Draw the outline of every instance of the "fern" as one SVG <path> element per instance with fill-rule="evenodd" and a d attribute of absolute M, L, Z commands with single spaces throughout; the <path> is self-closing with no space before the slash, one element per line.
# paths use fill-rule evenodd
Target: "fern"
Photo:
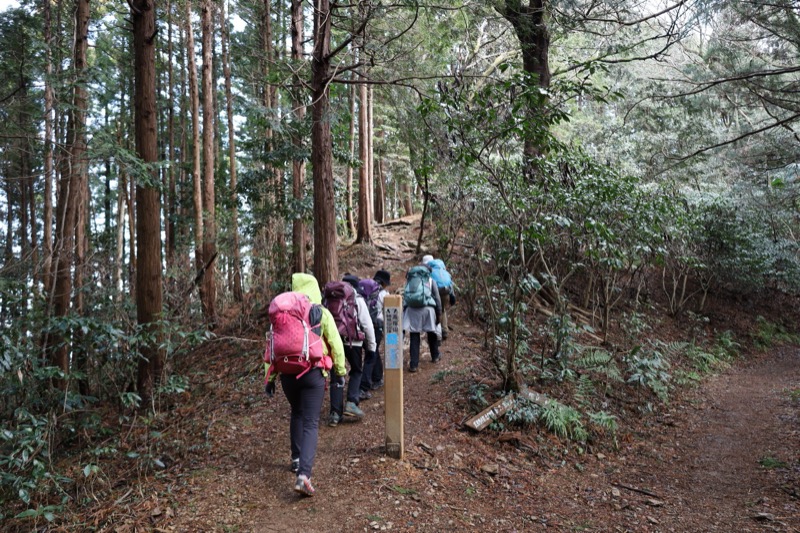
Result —
<path fill-rule="evenodd" d="M 597 348 L 591 348 L 581 353 L 581 356 L 575 362 L 575 366 L 579 368 L 597 373 L 603 376 L 610 382 L 622 382 L 623 378 L 622 374 L 613 355 L 607 351 Z"/>
<path fill-rule="evenodd" d="M 573 408 L 560 403 L 554 400 L 550 400 L 542 409 L 540 420 L 548 430 L 560 437 L 579 442 L 586 442 L 589 436 L 587 431 L 582 422 L 580 413 Z"/>
<path fill-rule="evenodd" d="M 595 384 L 588 374 L 582 374 L 578 380 L 576 390 L 574 396 L 579 405 L 583 407 L 590 406 L 592 402 L 592 399 L 596 393 Z"/>
<path fill-rule="evenodd" d="M 614 435 L 618 427 L 616 415 L 603 411 L 593 413 L 588 413 L 588 417 L 590 422 L 602 430 L 610 433 Z"/>

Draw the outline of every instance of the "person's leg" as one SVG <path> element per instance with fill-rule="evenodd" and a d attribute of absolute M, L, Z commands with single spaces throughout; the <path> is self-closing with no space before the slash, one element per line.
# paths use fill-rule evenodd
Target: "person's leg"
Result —
<path fill-rule="evenodd" d="M 347 401 L 358 405 L 359 401 L 360 387 L 363 371 L 362 346 L 345 346 L 345 354 L 350 367 L 349 378 L 347 388 Z"/>
<path fill-rule="evenodd" d="M 364 350 L 364 361 L 363 370 L 361 378 L 360 389 L 362 391 L 370 391 L 372 387 L 372 375 L 375 363 L 375 359 L 377 358 L 377 352 L 368 351 Z"/>
<path fill-rule="evenodd" d="M 442 340 L 446 340 L 448 335 L 448 325 L 447 312 L 450 305 L 449 298 L 449 289 L 440 288 L 439 293 L 442 306 L 442 311 L 440 320 L 442 333 Z"/>
<path fill-rule="evenodd" d="M 280 377 L 283 390 L 291 406 L 290 427 L 290 436 L 291 458 L 293 460 L 300 458 L 301 451 L 303 428 L 303 406 L 301 400 L 301 387 L 299 381 L 295 376 L 281 374 Z"/>
<path fill-rule="evenodd" d="M 317 447 L 319 419 L 324 396 L 325 384 L 325 379 L 320 369 L 314 369 L 305 374 L 300 380 L 303 388 L 301 394 L 302 416 L 302 432 L 298 475 L 305 475 L 310 479 Z"/>
<path fill-rule="evenodd" d="M 418 368 L 419 363 L 420 341 L 420 332 L 411 332 L 409 336 L 410 338 L 410 358 L 409 369 L 414 370 Z"/>
<path fill-rule="evenodd" d="M 439 342 L 437 336 L 435 332 L 427 332 L 427 339 L 431 354 L 431 358 L 433 362 L 437 362 L 440 357 L 439 346 Z"/>
<path fill-rule="evenodd" d="M 340 420 L 343 415 L 344 403 L 344 385 L 337 385 L 332 378 L 330 385 L 329 397 L 330 401 L 330 414 L 332 418 L 335 414 L 338 418 L 336 421 Z"/>
<path fill-rule="evenodd" d="M 371 377 L 371 381 L 373 388 L 379 388 L 383 383 L 383 372 L 384 368 L 380 349 L 383 338 L 383 320 L 378 320 L 378 329 L 376 332 L 376 356 L 374 360 Z"/>

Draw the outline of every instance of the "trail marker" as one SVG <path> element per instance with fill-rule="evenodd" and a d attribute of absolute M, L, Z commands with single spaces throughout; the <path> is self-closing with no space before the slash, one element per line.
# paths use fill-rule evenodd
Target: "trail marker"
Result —
<path fill-rule="evenodd" d="M 404 455 L 403 384 L 403 362 L 402 297 L 397 295 L 387 295 L 384 300 L 385 362 L 385 393 L 386 453 L 393 458 L 402 459 Z"/>

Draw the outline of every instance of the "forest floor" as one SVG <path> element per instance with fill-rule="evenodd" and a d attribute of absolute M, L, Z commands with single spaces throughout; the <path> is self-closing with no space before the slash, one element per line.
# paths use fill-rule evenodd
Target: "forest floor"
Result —
<path fill-rule="evenodd" d="M 751 350 L 728 368 L 694 386 L 674 391 L 669 403 L 644 416 L 632 405 L 615 438 L 580 449 L 538 429 L 470 432 L 462 424 L 473 412 L 467 402 L 469 384 L 477 381 L 484 334 L 455 306 L 452 319 L 454 330 L 442 347 L 442 361 L 432 364 L 424 342 L 419 373 L 404 373 L 405 458 L 397 461 L 384 454 L 385 427 L 383 389 L 361 405 L 367 416 L 361 421 L 330 428 L 322 418 L 313 480 L 318 494 L 304 499 L 293 492 L 294 475 L 289 472 L 288 404 L 279 389 L 273 400 L 264 397 L 260 361 L 264 331 L 229 329 L 191 355 L 204 360 L 204 377 L 194 376 L 192 400 L 175 407 L 174 454 L 161 457 L 166 469 L 139 485 L 138 503 L 117 500 L 114 524 L 102 518 L 103 531 L 323 532 L 328 531 L 589 531 L 678 532 L 800 531 L 800 350 L 792 345 L 759 352 Z M 387 250 L 355 246 L 342 250 L 341 270 L 369 277 L 380 267 L 392 271 L 393 290 L 402 284 L 404 271 L 416 261 L 413 251 L 418 221 L 413 225 L 377 226 L 373 239 Z M 753 322 L 754 313 L 774 313 L 766 319 L 778 321 L 781 307 L 774 301 L 709 301 L 709 329 Z M 681 335 L 681 324 L 664 324 L 665 330 L 652 335 Z"/>

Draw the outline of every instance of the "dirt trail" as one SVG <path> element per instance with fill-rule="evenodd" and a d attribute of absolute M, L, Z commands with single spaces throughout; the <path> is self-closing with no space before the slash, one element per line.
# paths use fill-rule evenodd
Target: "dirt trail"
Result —
<path fill-rule="evenodd" d="M 694 410 L 675 414 L 675 430 L 665 431 L 658 436 L 664 462 L 649 477 L 654 487 L 665 486 L 665 497 L 675 502 L 675 511 L 669 514 L 677 526 L 685 516 L 701 531 L 756 531 L 765 528 L 795 532 L 800 526 L 800 510 L 796 500 L 788 499 L 778 473 L 763 467 L 771 459 L 785 463 L 796 463 L 800 449 L 800 434 L 797 416 L 797 405 L 792 405 L 790 392 L 800 389 L 800 353 L 796 347 L 776 350 L 749 365 L 729 371 L 710 380 L 696 393 Z"/>
<path fill-rule="evenodd" d="M 495 433 L 471 434 L 460 426 L 465 415 L 464 384 L 474 380 L 475 361 L 481 355 L 481 333 L 456 312 L 453 319 L 458 329 L 442 347 L 443 361 L 434 365 L 423 347 L 419 373 L 404 373 L 406 454 L 403 462 L 384 456 L 383 391 L 361 404 L 366 420 L 333 428 L 322 425 L 313 479 L 318 492 L 314 498 L 300 499 L 292 491 L 293 476 L 288 470 L 288 405 L 280 391 L 269 401 L 262 396 L 258 366 L 236 384 L 236 391 L 198 423 L 207 428 L 207 445 L 186 459 L 170 488 L 173 517 L 158 526 L 164 531 L 217 531 L 258 532 L 283 531 L 604 531 L 669 532 L 800 531 L 799 487 L 790 487 L 800 476 L 763 468 L 758 462 L 767 456 L 797 466 L 800 447 L 797 394 L 800 389 L 800 353 L 796 348 L 779 349 L 748 365 L 733 368 L 704 383 L 662 415 L 643 418 L 634 430 L 628 429 L 618 451 L 602 446 L 585 455 L 553 453 L 563 447 L 552 435 L 526 441 L 535 447 L 500 442 Z M 363 277 L 384 266 L 392 269 L 393 289 L 401 284 L 401 274 L 413 261 L 405 243 L 414 240 L 415 225 L 391 236 L 395 251 L 352 270 Z M 229 365 L 246 365 L 241 358 L 258 357 L 231 351 Z M 763 521 L 752 518 L 759 513 L 768 513 Z M 212 384 L 208 394 L 223 393 Z M 385 241 L 391 237 L 387 230 L 378 236 Z"/>

